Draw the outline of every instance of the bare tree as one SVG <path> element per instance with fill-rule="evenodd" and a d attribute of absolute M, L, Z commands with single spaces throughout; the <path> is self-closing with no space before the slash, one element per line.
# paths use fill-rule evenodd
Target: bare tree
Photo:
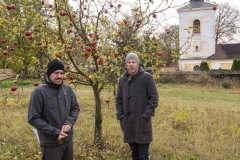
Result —
<path fill-rule="evenodd" d="M 235 37 L 234 36 L 236 35 L 240 28 L 240 11 L 234 7 L 229 5 L 228 1 L 224 3 L 219 5 L 216 14 L 216 35 L 215 40 L 216 44 L 221 43 L 233 43 L 240 42 L 238 41 L 240 40 Z"/>

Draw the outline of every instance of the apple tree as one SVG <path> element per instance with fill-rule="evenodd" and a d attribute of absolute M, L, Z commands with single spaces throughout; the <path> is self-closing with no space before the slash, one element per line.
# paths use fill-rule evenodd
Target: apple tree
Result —
<path fill-rule="evenodd" d="M 2 57 L 6 56 L 4 62 L 14 62 L 14 57 L 21 60 L 22 68 L 26 67 L 28 71 L 39 72 L 44 71 L 48 61 L 55 58 L 59 59 L 65 64 L 66 68 L 65 79 L 73 85 L 81 84 L 91 86 L 92 88 L 95 100 L 94 145 L 101 145 L 102 141 L 102 113 L 101 109 L 102 103 L 101 98 L 101 90 L 106 89 L 113 90 L 119 78 L 125 70 L 125 56 L 132 51 L 139 55 L 140 61 L 142 67 L 150 67 L 154 69 L 153 77 L 158 78 L 159 66 L 163 65 L 162 54 L 162 45 L 156 39 L 158 29 L 162 27 L 162 23 L 160 20 L 163 11 L 176 6 L 171 6 L 173 1 L 163 0 L 154 3 L 153 0 L 137 1 L 132 2 L 116 0 L 104 0 L 100 1 L 94 0 L 77 0 L 73 1 L 63 0 L 56 0 L 16 1 L 10 3 L 6 0 L 0 4 L 2 8 L 1 14 L 6 18 L 0 21 L 2 27 L 5 23 L 4 32 L 0 36 L 8 43 L 1 46 Z M 16 50 L 16 54 L 8 54 L 4 51 L 9 51 L 11 46 L 15 41 L 19 44 Z M 15 9 L 8 9 L 8 5 L 15 5 Z M 109 98 L 105 101 L 109 104 Z M 11 67 L 15 67 L 13 63 Z"/>

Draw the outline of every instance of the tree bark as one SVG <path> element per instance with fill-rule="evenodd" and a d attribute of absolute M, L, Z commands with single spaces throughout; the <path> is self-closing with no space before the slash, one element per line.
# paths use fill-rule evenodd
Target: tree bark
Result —
<path fill-rule="evenodd" d="M 101 146 L 102 146 L 102 118 L 101 105 L 100 92 L 98 90 L 98 85 L 96 84 L 95 83 L 92 87 L 94 92 L 95 104 L 95 120 L 94 137 L 94 145 Z"/>

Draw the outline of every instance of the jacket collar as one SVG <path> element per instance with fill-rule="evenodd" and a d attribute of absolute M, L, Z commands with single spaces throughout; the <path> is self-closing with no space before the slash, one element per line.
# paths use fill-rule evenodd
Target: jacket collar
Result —
<path fill-rule="evenodd" d="M 129 74 L 128 69 L 124 74 L 124 82 L 127 81 L 128 81 L 128 83 L 132 82 L 134 80 L 140 75 L 144 72 L 146 71 L 141 67 L 139 67 L 138 70 L 137 74 L 132 76 Z"/>

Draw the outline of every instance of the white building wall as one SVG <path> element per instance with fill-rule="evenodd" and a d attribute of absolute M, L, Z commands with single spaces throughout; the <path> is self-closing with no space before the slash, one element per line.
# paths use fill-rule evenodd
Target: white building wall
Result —
<path fill-rule="evenodd" d="M 181 57 L 180 55 L 180 59 L 189 59 L 206 58 L 214 54 L 215 52 L 215 11 L 210 8 L 198 8 L 200 9 L 195 9 L 189 10 L 191 9 L 184 10 L 179 11 L 179 15 L 180 19 L 179 24 L 179 35 L 180 45 L 182 48 L 180 51 Z M 194 34 L 193 38 L 189 38 L 192 36 L 192 32 L 188 33 L 188 30 L 183 30 L 186 28 L 192 27 L 193 25 L 193 21 L 198 19 L 199 21 L 200 19 L 200 33 L 198 34 Z M 196 46 L 198 46 L 198 51 L 195 50 Z"/>

